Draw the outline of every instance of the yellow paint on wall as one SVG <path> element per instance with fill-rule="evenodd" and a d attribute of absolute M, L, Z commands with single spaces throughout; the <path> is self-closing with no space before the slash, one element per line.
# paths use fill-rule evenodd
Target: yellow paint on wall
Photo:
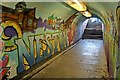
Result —
<path fill-rule="evenodd" d="M 54 39 L 52 39 L 48 41 L 52 44 L 52 54 L 54 54 L 54 50 L 55 46 Z"/>
<path fill-rule="evenodd" d="M 43 40 L 42 43 L 42 49 L 45 50 L 46 50 L 47 46 L 45 45 L 47 44 L 46 41 Z"/>
<path fill-rule="evenodd" d="M 19 24 L 13 21 L 6 21 L 2 23 L 1 23 L 0 27 L 1 25 L 5 30 L 6 27 L 11 26 L 15 29 L 18 34 L 18 36 L 17 34 L 18 38 L 22 38 L 22 32 L 20 26 L 18 25 Z M 9 39 L 11 37 L 6 36 L 3 32 L 2 38 L 5 39 Z"/>
<path fill-rule="evenodd" d="M 28 64 L 28 63 L 24 57 L 23 58 L 23 62 L 25 71 L 26 69 L 27 71 L 30 67 Z"/>
<path fill-rule="evenodd" d="M 14 21 L 6 21 L 2 23 L 1 22 L 0 27 L 1 25 L 4 29 L 8 27 L 8 26 L 12 26 L 16 31 L 17 32 L 17 36 L 18 38 L 22 38 L 22 32 L 20 27 L 19 24 Z M 16 49 L 18 47 L 15 45 L 10 45 L 12 46 L 7 46 L 5 50 L 3 51 L 7 51 L 8 53 L 8 51 L 12 51 Z M 2 38 L 7 40 L 11 37 L 6 36 L 3 32 L 2 34 Z"/>
<path fill-rule="evenodd" d="M 33 44 L 34 48 L 34 56 L 36 59 L 37 55 L 37 51 L 36 53 L 37 47 L 36 48 L 37 43 L 35 39 L 33 42 L 34 46 Z"/>
<path fill-rule="evenodd" d="M 42 56 L 43 52 L 42 48 L 41 50 L 40 48 L 40 56 Z"/>

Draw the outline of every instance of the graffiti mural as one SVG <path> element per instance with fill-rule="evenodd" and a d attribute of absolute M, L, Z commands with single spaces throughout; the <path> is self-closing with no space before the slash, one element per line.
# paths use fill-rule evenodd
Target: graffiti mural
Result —
<path fill-rule="evenodd" d="M 117 61 L 117 66 L 116 69 L 117 67 L 117 72 L 116 73 L 119 80 L 120 78 L 120 74 L 119 76 L 120 72 L 120 6 L 118 6 L 116 11 L 117 17 L 117 21 L 118 33 L 118 41 L 117 39 L 118 44 L 118 48 Z"/>
<path fill-rule="evenodd" d="M 106 45 L 109 45 L 108 49 L 106 51 L 108 52 L 107 56 L 108 54 L 107 58 L 108 56 L 108 71 L 110 72 L 109 76 L 110 74 L 110 77 L 119 76 L 116 74 L 119 74 L 119 64 L 120 66 L 119 61 L 119 57 L 120 59 L 118 49 L 119 44 L 118 46 L 119 43 L 118 38 L 119 40 L 118 35 L 119 37 L 119 32 L 118 34 L 119 30 L 118 27 L 114 24 L 116 24 L 115 19 L 115 18 L 112 11 L 108 11 L 110 12 L 107 12 L 107 16 L 108 22 L 109 26 L 108 24 L 109 30 L 106 34 L 109 36 L 105 39 L 108 39 L 106 41 Z M 119 12 L 115 13 L 118 14 L 119 14 Z M 119 27 L 118 23 L 117 24 Z M 118 16 L 117 17 L 118 19 Z M 113 65 L 110 65 L 111 64 Z"/>
<path fill-rule="evenodd" d="M 77 23 L 73 23 L 68 31 L 68 38 L 69 46 L 72 42 L 73 44 L 74 38 L 74 37 L 76 30 L 76 26 L 75 28 L 76 24 Z"/>
<path fill-rule="evenodd" d="M 115 25 L 115 21 L 112 11 L 111 11 L 107 13 L 108 17 L 108 20 L 111 25 L 110 26 L 111 29 L 110 30 L 111 32 L 110 33 L 114 38 L 116 41 L 117 37 L 117 29 Z"/>
<path fill-rule="evenodd" d="M 10 67 L 6 67 L 8 63 L 9 58 L 10 57 L 6 54 L 2 56 L 3 52 L 2 54 L 4 47 L 4 41 L 2 40 L 0 40 L 0 59 L 1 57 L 0 62 L 0 66 L 1 64 L 0 69 L 0 76 L 1 74 L 0 79 L 7 79 L 7 78 L 9 75 L 10 73 L 8 71 Z M 4 28 L 0 27 L 0 35 L 2 34 L 3 29 Z M 7 74 L 8 72 L 9 74 Z M 1 37 L 2 36 L 0 36 L 0 37 Z"/>
<path fill-rule="evenodd" d="M 19 2 L 15 5 L 15 9 L 10 8 L 2 5 L 0 5 L 2 8 L 2 12 L 0 15 L 1 20 L 0 25 L 0 49 L 0 64 L 2 64 L 2 66 L 0 66 L 0 69 L 1 79 L 10 77 L 11 78 L 17 76 L 17 74 L 27 70 L 31 68 L 34 65 L 41 61 L 50 57 L 59 52 L 63 50 L 75 42 L 75 38 L 74 38 L 77 34 L 77 22 L 75 22 L 75 17 L 76 19 L 78 11 L 74 13 L 65 20 L 62 20 L 62 18 L 57 16 L 55 16 L 55 14 L 48 16 L 48 19 L 44 19 L 40 16 L 39 18 L 36 18 L 35 13 L 36 15 L 36 8 L 27 8 L 27 3 L 25 2 Z"/>
<path fill-rule="evenodd" d="M 116 12 L 117 16 L 117 20 L 118 30 L 118 39 L 119 49 L 120 47 L 120 26 L 119 28 L 120 24 L 120 6 L 118 6 L 117 9 L 117 14 Z"/>

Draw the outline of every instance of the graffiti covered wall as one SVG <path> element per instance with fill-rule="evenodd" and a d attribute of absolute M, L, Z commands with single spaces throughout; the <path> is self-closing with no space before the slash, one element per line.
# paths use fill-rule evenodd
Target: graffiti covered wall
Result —
<path fill-rule="evenodd" d="M 104 36 L 103 34 L 104 38 L 105 52 L 107 59 L 107 65 L 110 79 L 111 78 L 120 78 L 119 76 L 120 76 L 119 64 L 120 64 L 119 58 L 120 58 L 119 56 L 120 52 L 118 50 L 118 37 L 119 33 L 118 35 L 119 30 L 118 28 L 119 26 L 117 22 L 118 20 L 119 22 L 119 19 L 117 14 L 118 14 L 120 13 L 116 11 L 116 7 L 117 8 L 119 3 L 117 2 L 91 2 L 87 4 L 89 8 L 90 7 L 91 7 L 92 13 L 93 13 L 100 17 L 104 24 Z M 117 21 L 116 20 L 117 18 Z"/>
<path fill-rule="evenodd" d="M 117 78 L 115 77 L 119 78 L 116 76 L 120 74 L 115 73 L 117 72 L 117 66 L 118 62 L 117 58 L 119 54 L 118 49 L 118 28 L 116 22 L 116 18 L 115 20 L 116 17 L 114 12 L 110 11 L 109 11 L 107 12 L 106 13 L 106 20 L 107 18 L 106 26 L 104 34 L 105 36 L 104 37 L 105 47 L 107 59 L 108 67 L 109 77 L 112 78 Z"/>
<path fill-rule="evenodd" d="M 2 10 L 2 12 L 0 15 L 0 40 L 0 64 L 2 64 L 2 66 L 0 68 L 1 72 L 0 70 L 1 79 L 6 77 L 11 78 L 15 77 L 18 74 L 29 69 L 34 65 L 43 60 L 48 58 L 57 53 L 62 51 L 80 39 L 80 30 L 79 25 L 78 27 L 79 21 L 78 17 L 82 15 L 78 15 L 76 11 L 69 8 L 65 6 L 61 3 L 43 3 L 37 2 L 39 3 L 22 2 L 14 3 L 10 2 L 8 3 L 3 3 L 3 5 L 0 5 Z M 61 13 L 58 12 L 61 10 Z"/>

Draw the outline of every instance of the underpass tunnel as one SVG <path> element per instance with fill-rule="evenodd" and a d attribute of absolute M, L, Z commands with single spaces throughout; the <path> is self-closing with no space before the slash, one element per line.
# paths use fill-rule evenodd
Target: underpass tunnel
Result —
<path fill-rule="evenodd" d="M 97 1 L 89 2 L 81 2 L 78 0 L 60 1 L 56 0 L 52 2 L 48 1 L 44 2 L 34 0 L 36 1 L 17 1 L 13 2 L 7 1 L 9 2 L 3 1 L 0 5 L 0 44 L 0 79 L 11 79 L 15 80 L 24 79 L 41 79 L 48 78 L 46 79 L 53 78 L 86 78 L 115 79 L 120 79 L 120 31 L 119 33 L 120 27 L 120 6 L 118 2 L 95 2 Z"/>

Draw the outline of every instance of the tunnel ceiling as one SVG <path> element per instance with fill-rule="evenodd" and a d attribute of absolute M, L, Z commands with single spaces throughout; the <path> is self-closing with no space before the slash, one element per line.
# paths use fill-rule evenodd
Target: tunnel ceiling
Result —
<path fill-rule="evenodd" d="M 100 18 L 104 23 L 106 18 L 107 21 L 107 19 L 110 13 L 111 14 L 112 12 L 112 16 L 113 14 L 115 18 L 116 14 L 116 9 L 118 5 L 118 2 L 85 2 L 86 7 L 87 5 L 88 12 L 89 10 L 92 14 L 92 17 L 95 17 Z"/>
<path fill-rule="evenodd" d="M 107 12 L 108 14 L 112 12 L 113 15 L 117 14 L 116 13 L 116 9 L 118 5 L 118 2 L 86 2 L 87 7 L 90 12 L 92 12 L 92 14 L 94 14 L 100 17 L 100 19 L 101 17 L 104 22 L 103 18 L 103 16 L 105 20 L 107 17 Z"/>

